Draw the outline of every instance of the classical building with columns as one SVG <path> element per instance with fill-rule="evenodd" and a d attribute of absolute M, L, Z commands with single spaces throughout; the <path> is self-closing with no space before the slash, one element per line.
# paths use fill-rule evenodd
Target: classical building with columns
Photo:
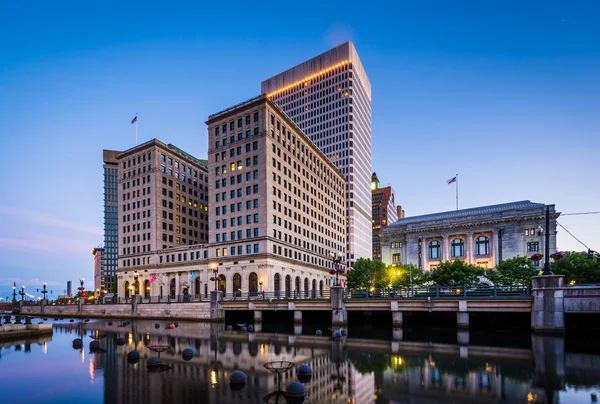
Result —
<path fill-rule="evenodd" d="M 426 271 L 434 269 L 443 261 L 459 259 L 471 264 L 486 268 L 494 268 L 500 260 L 504 260 L 519 256 L 528 256 L 544 252 L 545 231 L 550 231 L 550 254 L 556 252 L 556 220 L 560 213 L 555 211 L 555 206 L 526 201 L 521 201 L 403 218 L 383 230 L 382 241 L 382 261 L 388 264 L 413 264 Z M 546 206 L 550 208 L 550 229 L 544 229 Z"/>
<path fill-rule="evenodd" d="M 309 297 L 323 294 L 330 285 L 334 266 L 332 255 L 345 254 L 346 238 L 345 194 L 346 182 L 343 175 L 331 161 L 275 103 L 263 95 L 247 101 L 210 116 L 208 120 L 208 181 L 209 229 L 208 242 L 191 245 L 164 246 L 145 252 L 143 260 L 119 266 L 120 293 L 127 297 L 132 284 L 140 285 L 139 294 L 146 297 L 184 296 L 190 299 L 204 298 L 216 287 L 226 295 L 261 292 L 297 293 Z M 167 198 L 159 195 L 157 205 L 163 205 Z"/>

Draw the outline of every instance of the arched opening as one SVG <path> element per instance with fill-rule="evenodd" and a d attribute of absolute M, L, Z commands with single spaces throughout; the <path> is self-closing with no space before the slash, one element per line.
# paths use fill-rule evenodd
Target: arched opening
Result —
<path fill-rule="evenodd" d="M 194 290 L 195 296 L 196 298 L 200 298 L 201 292 L 201 283 L 199 277 L 196 277 L 195 282 L 194 280 L 195 284 Z"/>
<path fill-rule="evenodd" d="M 150 298 L 150 284 L 149 280 L 145 280 L 144 283 L 144 298 Z"/>
<path fill-rule="evenodd" d="M 441 258 L 441 245 L 439 241 L 433 241 L 429 243 L 429 255 L 428 255 L 430 259 L 437 259 Z"/>
<path fill-rule="evenodd" d="M 124 284 L 124 295 L 126 299 L 130 297 L 130 284 L 127 280 Z"/>
<path fill-rule="evenodd" d="M 295 297 L 299 296 L 301 285 L 301 280 L 299 276 L 298 275 L 295 279 L 295 285 L 294 290 L 295 294 L 294 295 Z"/>
<path fill-rule="evenodd" d="M 289 298 L 291 294 L 291 277 L 290 275 L 286 275 L 285 282 L 285 289 L 286 297 L 288 297 Z"/>
<path fill-rule="evenodd" d="M 323 281 L 322 279 L 319 283 L 319 293 L 320 297 L 323 297 L 324 287 Z"/>
<path fill-rule="evenodd" d="M 139 295 L 140 293 L 139 287 L 140 285 L 139 280 L 135 280 L 134 283 L 134 295 Z"/>
<path fill-rule="evenodd" d="M 248 283 L 249 281 L 248 288 L 250 296 L 256 296 L 258 291 L 258 281 L 257 274 L 253 272 L 249 274 Z"/>
<path fill-rule="evenodd" d="M 225 275 L 222 274 L 218 276 L 218 290 L 222 292 L 223 292 L 223 297 L 225 297 L 226 293 L 226 279 Z"/>
<path fill-rule="evenodd" d="M 238 273 L 237 273 L 233 275 L 233 290 L 234 296 L 238 296 L 237 297 L 241 296 L 241 275 Z"/>
<path fill-rule="evenodd" d="M 461 239 L 454 239 L 451 244 L 451 256 L 455 258 L 465 257 L 464 241 Z"/>
<path fill-rule="evenodd" d="M 309 296 L 309 279 L 307 278 L 305 278 L 304 283 L 304 294 L 307 299 Z"/>
<path fill-rule="evenodd" d="M 489 254 L 489 238 L 484 236 L 481 236 L 476 238 L 476 255 L 479 256 L 485 255 Z"/>
<path fill-rule="evenodd" d="M 170 282 L 170 294 L 171 298 L 175 298 L 176 294 L 176 282 L 175 278 L 172 278 Z"/>
<path fill-rule="evenodd" d="M 274 289 L 275 297 L 277 297 L 278 299 L 280 292 L 280 274 L 276 273 L 274 276 Z"/>
<path fill-rule="evenodd" d="M 317 286 L 317 281 L 314 279 L 313 278 L 312 285 L 312 298 L 316 298 Z"/>

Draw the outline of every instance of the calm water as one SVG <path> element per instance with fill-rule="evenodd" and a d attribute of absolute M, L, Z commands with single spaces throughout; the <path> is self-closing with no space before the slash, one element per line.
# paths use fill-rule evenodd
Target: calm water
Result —
<path fill-rule="evenodd" d="M 450 334 L 442 339 L 436 330 L 423 333 L 405 330 L 400 341 L 348 337 L 343 342 L 310 336 L 265 333 L 245 334 L 224 331 L 223 327 L 194 323 L 180 323 L 177 329 L 166 329 L 166 322 L 139 321 L 123 326 L 121 322 L 93 321 L 87 323 L 49 320 L 54 324 L 54 335 L 43 338 L 0 343 L 1 403 L 185 403 L 189 402 L 218 403 L 262 403 L 265 396 L 278 390 L 277 379 L 262 366 L 270 361 L 291 361 L 298 365 L 306 363 L 313 368 L 313 379 L 306 386 L 305 403 L 436 403 L 440 402 L 473 403 L 497 402 L 512 403 L 591 403 L 591 394 L 600 392 L 600 355 L 581 352 L 565 352 L 565 341 L 559 338 L 511 337 L 509 346 L 501 346 L 499 335 L 471 335 L 471 345 L 460 347 Z M 167 345 L 160 360 L 171 368 L 161 372 L 149 372 L 146 367 L 147 358 L 158 355 L 147 347 L 158 344 Z M 247 374 L 247 386 L 239 391 L 232 391 L 228 382 L 229 375 L 238 368 Z M 89 353 L 90 335 L 98 336 L 104 353 Z M 282 388 L 298 378 L 292 369 L 282 377 Z M 141 357 L 138 364 L 128 364 L 127 352 L 137 350 Z M 184 348 L 193 348 L 194 356 L 188 362 L 181 357 Z M 73 348 L 73 340 L 83 337 L 83 348 Z M 488 339 L 491 347 L 473 343 Z M 372 335 L 393 335 L 390 329 Z M 117 345 L 117 336 L 126 339 L 123 346 Z M 431 342 L 430 335 L 436 335 L 436 342 Z"/>

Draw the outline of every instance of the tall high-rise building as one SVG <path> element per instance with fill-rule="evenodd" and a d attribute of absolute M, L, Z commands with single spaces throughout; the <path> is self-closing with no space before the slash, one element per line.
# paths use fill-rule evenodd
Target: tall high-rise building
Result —
<path fill-rule="evenodd" d="M 103 278 L 104 267 L 103 269 L 104 261 L 103 257 L 105 249 L 98 247 L 92 249 L 93 260 L 94 276 L 94 290 L 101 290 L 99 291 L 105 290 L 104 277 Z"/>
<path fill-rule="evenodd" d="M 138 266 L 153 264 L 150 259 L 151 253 L 179 246 L 206 243 L 208 239 L 208 166 L 206 160 L 200 160 L 170 144 L 168 145 L 154 139 L 120 153 L 117 157 L 120 172 L 119 176 L 118 197 L 119 202 L 118 217 L 119 238 L 118 247 L 119 269 L 131 270 Z"/>
<path fill-rule="evenodd" d="M 68 297 L 72 297 L 73 293 L 72 292 L 72 281 L 70 280 L 68 281 L 67 282 L 67 286 L 66 293 Z"/>
<path fill-rule="evenodd" d="M 374 260 L 381 260 L 382 256 L 381 239 L 382 229 L 395 222 L 400 218 L 404 217 L 404 212 L 400 206 L 395 207 L 395 200 L 394 191 L 391 186 L 381 188 L 379 180 L 375 172 L 373 173 L 371 182 L 372 198 L 372 254 Z"/>
<path fill-rule="evenodd" d="M 262 93 L 279 105 L 282 109 L 340 170 L 346 179 L 346 231 L 347 235 L 346 250 L 347 263 L 351 265 L 358 258 L 370 258 L 372 254 L 371 199 L 370 181 L 371 167 L 371 85 L 353 43 L 347 42 L 341 45 L 262 82 Z"/>
<path fill-rule="evenodd" d="M 117 157 L 121 152 L 114 150 L 103 150 L 104 174 L 104 250 L 101 257 L 101 265 L 102 269 L 101 274 L 103 288 L 111 292 L 116 292 L 116 276 L 118 268 L 118 178 L 119 171 Z"/>

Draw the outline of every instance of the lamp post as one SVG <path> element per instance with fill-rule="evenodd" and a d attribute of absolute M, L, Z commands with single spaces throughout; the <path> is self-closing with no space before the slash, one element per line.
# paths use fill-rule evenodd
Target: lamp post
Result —
<path fill-rule="evenodd" d="M 139 291 L 139 275 L 138 271 L 134 271 L 133 275 L 134 277 L 134 295 L 137 295 Z"/>
<path fill-rule="evenodd" d="M 343 273 L 346 271 L 342 268 L 340 268 L 340 264 L 342 260 L 343 256 L 340 252 L 334 253 L 333 252 L 329 255 L 331 255 L 335 270 L 334 268 L 330 273 L 335 274 L 335 282 L 334 286 L 339 286 L 339 274 Z"/>
<path fill-rule="evenodd" d="M 210 278 L 210 280 L 215 282 L 215 289 L 213 290 L 217 291 L 218 290 L 217 285 L 218 279 L 217 275 L 218 273 L 218 269 L 215 264 L 212 264 L 212 268 L 211 268 L 213 275 L 214 276 Z"/>
<path fill-rule="evenodd" d="M 47 288 L 47 283 L 45 282 L 43 282 L 43 289 L 41 293 L 42 293 L 44 297 L 43 298 L 45 302 L 46 299 L 46 294 L 48 293 Z"/>
<path fill-rule="evenodd" d="M 16 283 L 14 283 L 13 286 L 13 294 L 12 292 L 13 298 L 13 303 L 16 303 L 17 299 L 16 301 Z"/>
<path fill-rule="evenodd" d="M 21 297 L 21 301 L 23 301 L 25 297 L 26 293 L 25 292 L 25 286 L 23 285 L 20 292 L 19 293 Z"/>
<path fill-rule="evenodd" d="M 545 263 L 542 275 L 553 275 L 550 264 L 549 244 L 550 240 L 550 217 L 549 206 L 546 206 L 546 211 L 545 220 L 546 224 L 545 239 Z"/>

